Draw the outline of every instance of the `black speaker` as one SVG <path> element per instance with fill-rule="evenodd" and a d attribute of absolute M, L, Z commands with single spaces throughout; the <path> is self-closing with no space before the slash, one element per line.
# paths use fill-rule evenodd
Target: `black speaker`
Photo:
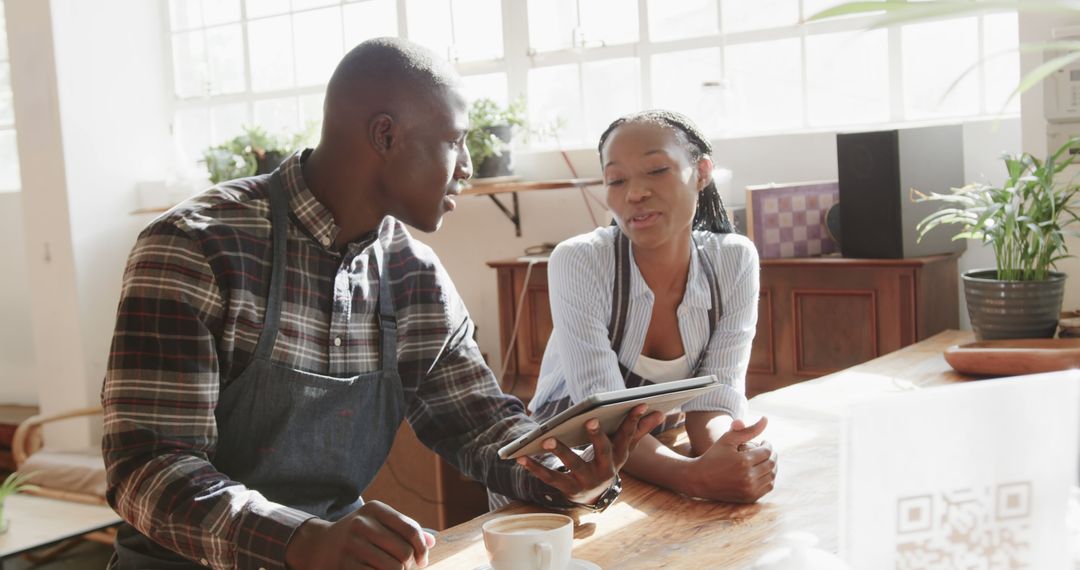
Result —
<path fill-rule="evenodd" d="M 920 242 L 915 229 L 918 222 L 941 206 L 933 203 L 916 203 L 911 196 L 911 188 L 924 192 L 945 192 L 964 184 L 962 127 L 958 125 L 941 126 L 884 131 L 837 134 L 837 144 L 841 245 L 842 256 L 860 258 L 905 258 L 963 251 L 966 247 L 966 240 L 950 241 L 959 230 L 956 226 L 938 227 Z"/>

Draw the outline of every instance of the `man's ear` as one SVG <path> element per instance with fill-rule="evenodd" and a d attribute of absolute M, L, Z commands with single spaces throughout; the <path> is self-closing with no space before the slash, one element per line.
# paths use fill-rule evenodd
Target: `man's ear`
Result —
<path fill-rule="evenodd" d="M 369 139 L 373 148 L 381 156 L 385 156 L 394 146 L 397 142 L 398 134 L 398 125 L 390 115 L 386 113 L 379 113 L 372 118 L 369 124 Z"/>
<path fill-rule="evenodd" d="M 697 191 L 700 192 L 712 181 L 712 175 L 714 164 L 709 155 L 704 155 L 698 160 L 697 164 L 698 184 Z"/>

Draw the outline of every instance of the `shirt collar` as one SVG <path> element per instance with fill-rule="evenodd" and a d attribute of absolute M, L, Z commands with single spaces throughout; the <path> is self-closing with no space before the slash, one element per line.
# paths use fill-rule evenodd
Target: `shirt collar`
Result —
<path fill-rule="evenodd" d="M 710 309 L 712 305 L 712 296 L 708 284 L 709 273 L 704 270 L 701 256 L 705 252 L 699 252 L 699 244 L 691 237 L 691 258 L 687 284 L 682 303 L 687 306 L 705 309 Z M 642 276 L 633 255 L 633 244 L 630 243 L 631 276 L 630 295 L 632 299 L 652 294 Z"/>
<path fill-rule="evenodd" d="M 303 176 L 302 163 L 310 156 L 311 148 L 295 152 L 279 166 L 285 191 L 289 197 L 290 209 L 302 229 L 324 248 L 330 249 L 340 231 L 329 209 L 315 198 L 307 186 Z"/>

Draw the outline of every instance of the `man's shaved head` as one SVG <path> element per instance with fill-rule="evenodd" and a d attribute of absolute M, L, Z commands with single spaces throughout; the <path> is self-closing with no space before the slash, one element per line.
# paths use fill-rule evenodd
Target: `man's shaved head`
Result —
<path fill-rule="evenodd" d="M 324 127 L 342 127 L 342 121 L 366 120 L 374 113 L 387 113 L 401 120 L 417 105 L 427 104 L 429 97 L 459 86 L 459 79 L 454 69 L 445 61 L 426 48 L 401 39 L 385 37 L 366 41 L 356 46 L 339 62 L 327 86 L 324 112 L 325 118 Z"/>
<path fill-rule="evenodd" d="M 456 72 L 450 64 L 426 48 L 401 39 L 379 38 L 360 43 L 340 61 L 327 86 L 321 141 L 305 164 L 305 178 L 316 197 L 329 207 L 342 231 L 339 241 L 357 238 L 360 231 L 371 229 L 387 214 L 427 232 L 437 228 L 445 212 L 454 209 L 451 197 L 459 191 L 461 182 L 471 176 L 471 164 L 463 142 L 469 125 L 467 109 Z"/>
<path fill-rule="evenodd" d="M 328 84 L 328 93 L 337 92 L 344 86 L 349 89 L 355 81 L 404 83 L 416 88 L 431 89 L 453 86 L 458 83 L 458 76 L 448 62 L 435 55 L 431 50 L 410 42 L 396 38 L 384 37 L 366 41 L 353 48 L 338 64 Z"/>

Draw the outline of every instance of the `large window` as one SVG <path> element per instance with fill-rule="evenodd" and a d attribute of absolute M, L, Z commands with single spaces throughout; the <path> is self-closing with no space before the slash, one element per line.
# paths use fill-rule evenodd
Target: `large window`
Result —
<path fill-rule="evenodd" d="M 6 30 L 6 20 L 3 0 L 0 0 L 0 192 L 17 192 L 21 187 L 15 128 L 9 52 Z"/>
<path fill-rule="evenodd" d="M 800 26 L 801 19 L 839 0 L 370 0 L 169 0 L 178 144 L 191 163 L 205 147 L 235 135 L 243 125 L 258 125 L 272 131 L 296 132 L 320 120 L 323 88 L 335 64 L 347 49 L 365 39 L 386 34 L 410 38 L 455 61 L 471 97 L 487 96 L 503 102 L 524 95 L 531 120 L 538 123 L 562 122 L 557 138 L 533 139 L 533 147 L 591 146 L 608 122 L 621 114 L 648 107 L 666 107 L 689 114 L 714 138 L 966 118 L 1018 112 L 1019 100 L 1004 104 L 1020 75 L 1017 53 L 989 60 L 954 86 L 955 79 L 982 57 L 1018 46 L 1016 16 L 1008 14 L 953 19 L 866 32 L 867 18 L 851 18 Z"/>

